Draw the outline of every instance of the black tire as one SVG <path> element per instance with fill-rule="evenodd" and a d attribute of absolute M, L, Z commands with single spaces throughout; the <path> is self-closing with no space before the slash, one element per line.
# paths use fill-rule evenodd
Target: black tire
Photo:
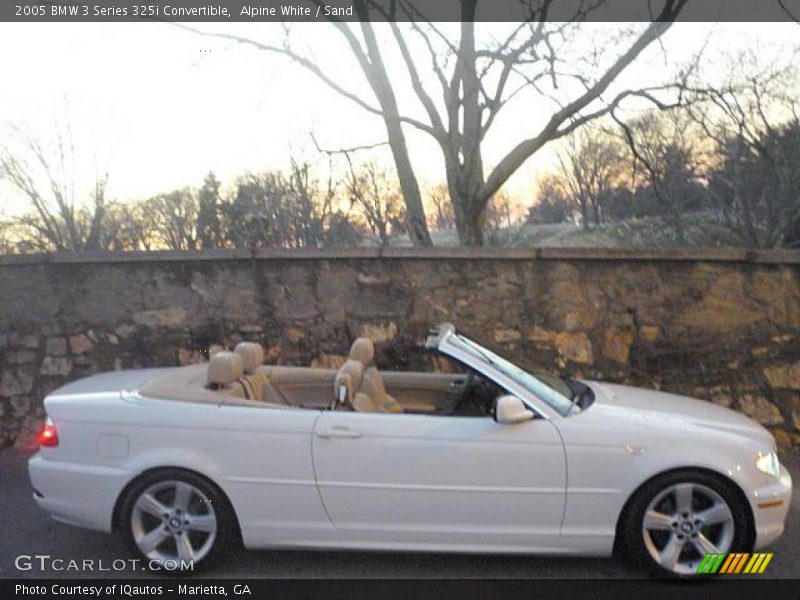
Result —
<path fill-rule="evenodd" d="M 621 517 L 616 547 L 623 554 L 656 577 L 665 578 L 700 578 L 705 575 L 694 573 L 679 573 L 666 569 L 654 559 L 647 547 L 643 530 L 645 513 L 652 502 L 661 494 L 666 492 L 673 486 L 684 483 L 705 486 L 720 496 L 727 505 L 733 520 L 731 546 L 724 552 L 751 552 L 754 542 L 754 535 L 749 508 L 740 490 L 731 482 L 720 476 L 705 471 L 685 469 L 667 473 L 656 477 L 637 490 L 627 504 Z M 688 550 L 688 554 L 701 553 L 695 548 Z M 695 564 L 690 560 L 685 561 L 690 565 Z M 702 486 L 698 495 L 702 498 Z M 671 535 L 671 531 L 664 534 Z"/>
<path fill-rule="evenodd" d="M 237 521 L 231 505 L 218 487 L 205 478 L 187 470 L 172 468 L 165 468 L 143 474 L 128 487 L 121 504 L 118 526 L 131 552 L 142 560 L 143 566 L 158 574 L 171 575 L 182 575 L 207 569 L 222 559 L 239 546 L 239 539 Z M 190 531 L 190 527 L 167 534 L 168 519 L 164 518 L 163 532 L 171 538 L 172 542 L 166 540 L 153 551 L 169 555 L 168 546 L 173 543 L 177 555 L 177 539 L 183 537 L 182 542 L 199 538 L 205 551 L 192 560 L 192 568 L 182 568 L 179 559 L 177 566 L 144 554 L 135 537 L 144 533 L 142 522 L 147 518 L 154 530 L 161 528 L 156 517 L 136 508 L 139 499 L 145 491 L 164 486 L 163 494 L 168 494 L 170 485 L 179 483 L 187 484 L 192 488 L 191 500 L 194 512 L 186 509 L 185 518 L 210 517 L 215 521 L 213 533 L 201 531 Z M 177 487 L 174 487 L 173 503 L 177 504 Z M 137 513 L 136 521 L 134 517 L 135 508 Z"/>

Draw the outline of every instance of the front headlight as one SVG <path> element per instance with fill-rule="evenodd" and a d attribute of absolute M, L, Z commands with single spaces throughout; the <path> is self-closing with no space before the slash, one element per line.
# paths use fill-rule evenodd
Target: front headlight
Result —
<path fill-rule="evenodd" d="M 767 453 L 759 453 L 755 461 L 756 468 L 766 474 L 777 477 L 780 471 L 780 467 L 777 455 L 774 451 Z"/>

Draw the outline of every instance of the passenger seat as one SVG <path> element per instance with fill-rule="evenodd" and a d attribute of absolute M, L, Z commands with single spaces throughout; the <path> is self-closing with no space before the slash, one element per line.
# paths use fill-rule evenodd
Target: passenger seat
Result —
<path fill-rule="evenodd" d="M 355 340 L 350 350 L 350 360 L 358 361 L 363 366 L 363 374 L 355 399 L 362 408 L 353 405 L 356 410 L 363 410 L 371 412 L 402 413 L 403 409 L 399 402 L 386 392 L 383 379 L 374 364 L 374 344 L 371 339 L 364 337 Z"/>

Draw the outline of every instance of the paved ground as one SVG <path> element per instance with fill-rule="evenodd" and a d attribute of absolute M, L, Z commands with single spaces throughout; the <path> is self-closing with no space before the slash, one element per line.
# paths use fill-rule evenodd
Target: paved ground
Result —
<path fill-rule="evenodd" d="M 339 578 L 369 577 L 380 578 L 535 578 L 624 578 L 641 577 L 640 573 L 627 564 L 614 559 L 589 559 L 517 556 L 455 555 L 412 553 L 378 553 L 315 551 L 241 551 L 213 571 L 212 576 L 235 578 L 267 577 L 312 578 L 316 577 Z M 14 558 L 21 554 L 48 554 L 53 558 L 102 560 L 107 564 L 116 559 L 128 559 L 131 555 L 119 540 L 109 535 L 75 528 L 50 521 L 32 500 L 24 456 L 7 452 L 0 455 L 0 578 L 57 576 L 62 577 L 142 577 L 148 573 L 127 571 L 101 573 L 17 571 L 14 566 Z M 800 578 L 800 485 L 796 484 L 793 504 L 784 536 L 770 549 L 775 555 L 766 573 L 770 577 Z M 800 461 L 793 459 L 788 464 L 795 482 L 800 482 Z"/>

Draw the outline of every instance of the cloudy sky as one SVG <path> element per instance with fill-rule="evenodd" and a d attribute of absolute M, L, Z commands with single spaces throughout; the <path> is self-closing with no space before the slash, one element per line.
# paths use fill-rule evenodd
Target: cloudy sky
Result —
<path fill-rule="evenodd" d="M 187 185 L 199 185 L 205 173 L 213 169 L 225 184 L 244 171 L 286 167 L 289 155 L 314 158 L 310 131 L 326 146 L 352 146 L 385 140 L 382 122 L 320 84 L 318 80 L 285 59 L 229 42 L 199 36 L 168 24 L 103 24 L 1 23 L 0 28 L 0 55 L 4 56 L 4 83 L 0 92 L 0 126 L 23 125 L 47 143 L 55 130 L 69 128 L 76 150 L 78 183 L 88 184 L 96 174 L 108 173 L 110 196 L 122 200 L 141 198 Z M 730 24 L 684 23 L 675 25 L 658 44 L 653 45 L 617 84 L 638 86 L 654 82 L 689 59 L 709 40 L 706 56 L 711 66 L 747 46 L 778 46 L 797 42 L 797 24 Z M 368 95 L 362 76 L 340 36 L 325 24 L 295 25 L 292 35 L 299 48 L 307 48 L 338 79 Z M 486 162 L 489 167 L 526 135 L 533 135 L 552 109 L 546 101 L 522 95 L 504 111 L 486 145 Z M 434 183 L 442 179 L 442 164 L 433 144 L 421 134 L 409 131 L 412 158 L 423 182 Z M 508 185 L 513 195 L 523 196 L 532 189 L 539 174 L 554 164 L 553 148 L 549 148 L 527 162 Z M 257 39 L 276 40 L 283 36 L 280 24 L 225 24 L 226 30 Z M 406 83 L 405 73 L 396 56 L 388 55 L 389 71 L 397 74 L 400 105 L 417 115 L 420 109 Z M 6 186 L 0 185 L 0 212 L 11 214 L 27 210 L 27 203 Z M 598 40 L 609 34 L 611 26 L 596 24 L 587 31 L 587 36 Z M 507 25 L 481 25 L 483 36 L 499 35 Z M 219 30 L 223 25 L 206 24 L 205 30 Z"/>

